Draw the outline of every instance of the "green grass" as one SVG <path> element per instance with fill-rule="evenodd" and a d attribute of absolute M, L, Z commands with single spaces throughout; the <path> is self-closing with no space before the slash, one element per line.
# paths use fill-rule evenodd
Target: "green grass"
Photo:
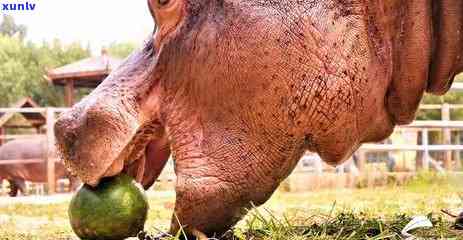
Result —
<path fill-rule="evenodd" d="M 463 208 L 462 200 L 459 195 L 463 190 L 461 179 L 455 178 L 451 179 L 437 175 L 420 175 L 416 179 L 406 186 L 399 187 L 395 186 L 371 189 L 358 189 L 352 190 L 338 189 L 304 193 L 293 193 L 277 192 L 265 206 L 251 210 L 245 219 L 239 223 L 228 239 L 279 239 L 283 240 L 318 239 L 402 239 L 399 233 L 412 217 L 418 215 L 428 215 L 435 226 L 430 229 L 419 230 L 416 234 L 426 239 L 463 239 L 463 232 L 459 232 L 453 229 L 453 219 L 441 213 L 441 209 L 459 209 Z M 29 240 L 58 239 L 75 239 L 66 218 L 67 203 L 45 206 L 17 205 L 13 204 L 6 207 L 0 207 L 0 240 L 7 239 L 25 239 Z M 154 193 L 149 196 L 151 208 L 147 225 L 148 232 L 155 234 L 168 229 L 174 198 L 174 194 L 158 196 Z M 8 221 L 2 223 L 1 216 L 11 216 Z M 48 221 L 48 224 L 36 224 Z"/>

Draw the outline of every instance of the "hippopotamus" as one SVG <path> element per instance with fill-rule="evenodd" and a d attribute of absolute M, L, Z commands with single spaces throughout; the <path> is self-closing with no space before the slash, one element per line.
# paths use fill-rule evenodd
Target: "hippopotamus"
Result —
<path fill-rule="evenodd" d="M 44 183 L 47 182 L 47 171 L 46 162 L 41 163 L 22 164 L 4 165 L 0 165 L 0 185 L 3 180 L 7 180 L 10 185 L 10 189 L 9 196 L 16 197 L 19 191 L 26 196 L 25 181 Z M 46 143 L 44 139 L 29 139 L 25 140 L 16 140 L 10 141 L 1 146 L 0 147 L 0 162 L 3 160 L 38 159 L 45 159 L 46 155 Z M 69 174 L 65 167 L 63 161 L 55 162 L 55 173 L 56 179 L 68 178 L 70 181 L 70 189 L 76 189 L 79 183 L 77 178 Z M 56 152 L 53 147 L 52 152 Z"/>
<path fill-rule="evenodd" d="M 160 172 L 171 152 L 174 160 L 176 176 L 176 203 L 170 232 L 177 232 L 182 225 L 187 232 L 201 238 L 225 232 L 244 216 L 247 208 L 265 203 L 280 184 L 292 171 L 305 150 L 318 153 L 325 162 L 334 165 L 342 164 L 362 143 L 379 141 L 388 137 L 396 126 L 412 122 L 424 93 L 443 94 L 449 89 L 455 75 L 463 69 L 463 1 L 447 0 L 327 0 L 323 1 L 275 0 L 148 0 L 148 8 L 155 22 L 155 30 L 143 48 L 135 52 L 93 92 L 60 117 L 55 126 L 58 149 L 68 167 L 88 185 L 97 186 L 101 179 L 128 172 L 147 189 Z"/>

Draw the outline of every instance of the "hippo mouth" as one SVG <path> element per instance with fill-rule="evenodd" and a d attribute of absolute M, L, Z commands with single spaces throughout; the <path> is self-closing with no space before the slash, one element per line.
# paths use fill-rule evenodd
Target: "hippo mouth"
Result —
<path fill-rule="evenodd" d="M 162 133 L 155 131 L 160 128 L 147 127 L 140 131 L 139 131 L 120 153 L 117 158 L 113 160 L 111 164 L 103 175 L 97 178 L 95 182 L 87 183 L 90 185 L 96 186 L 103 177 L 112 177 L 124 173 L 131 176 L 146 189 L 152 186 L 159 176 L 167 161 L 170 155 L 170 147 Z"/>
<path fill-rule="evenodd" d="M 151 140 L 143 142 L 141 141 L 136 144 L 130 144 L 121 152 L 117 158 L 112 161 L 108 159 L 111 163 L 103 174 L 96 175 L 91 178 L 81 178 L 85 183 L 91 186 L 96 187 L 103 178 L 113 177 L 123 173 L 131 176 L 146 189 L 151 187 L 159 176 L 167 161 L 170 155 L 170 149 L 168 144 L 163 140 Z M 80 175 L 77 171 L 75 175 Z"/>
<path fill-rule="evenodd" d="M 96 109 L 84 109 L 86 113 L 85 117 L 77 118 L 70 112 L 64 113 L 55 126 L 55 132 L 58 152 L 64 161 L 68 169 L 85 183 L 92 186 L 97 186 L 102 178 L 115 176 L 121 173 L 126 173 L 132 176 L 146 188 L 149 188 L 160 174 L 170 155 L 170 148 L 162 126 L 159 122 L 139 125 L 137 119 L 127 114 L 122 119 L 121 114 L 117 114 L 105 105 Z"/>

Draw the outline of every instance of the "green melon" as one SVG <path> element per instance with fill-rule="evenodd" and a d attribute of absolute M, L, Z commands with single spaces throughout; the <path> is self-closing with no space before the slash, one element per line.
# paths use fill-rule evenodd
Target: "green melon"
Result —
<path fill-rule="evenodd" d="M 135 236 L 144 229 L 144 225 L 147 217 L 148 207 L 148 203 L 142 188 L 130 177 L 126 175 L 119 175 L 119 176 L 102 180 L 98 187 L 94 188 L 84 184 L 73 197 L 68 211 L 72 228 L 79 237 L 84 240 L 119 240 Z"/>

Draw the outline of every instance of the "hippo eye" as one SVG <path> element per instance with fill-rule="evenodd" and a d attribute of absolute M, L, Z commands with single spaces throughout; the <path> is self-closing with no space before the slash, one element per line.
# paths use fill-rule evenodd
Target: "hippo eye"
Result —
<path fill-rule="evenodd" d="M 171 0 L 157 0 L 157 1 L 160 6 L 164 6 L 168 4 L 170 1 Z"/>

